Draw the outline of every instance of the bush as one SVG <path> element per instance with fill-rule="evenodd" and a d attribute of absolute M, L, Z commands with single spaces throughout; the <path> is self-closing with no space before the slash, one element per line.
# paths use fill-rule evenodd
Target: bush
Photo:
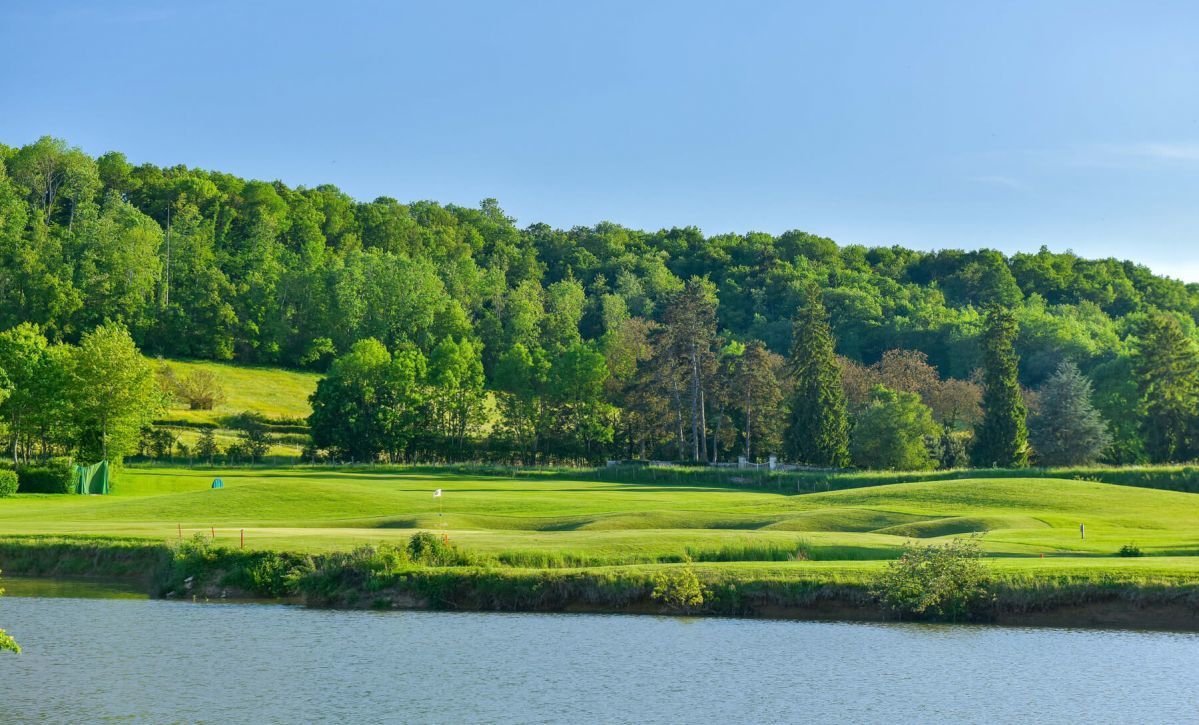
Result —
<path fill-rule="evenodd" d="M 656 601 L 664 605 L 668 610 L 678 612 L 692 612 L 702 607 L 705 599 L 705 592 L 694 571 L 689 566 L 679 569 L 672 569 L 655 574 L 651 596 Z"/>
<path fill-rule="evenodd" d="M 1136 544 L 1128 543 L 1121 547 L 1119 551 L 1119 556 L 1124 557 L 1139 557 L 1143 556 L 1143 552 Z"/>
<path fill-rule="evenodd" d="M 67 494 L 75 492 L 73 469 L 70 459 L 59 458 L 51 459 L 44 465 L 20 467 L 17 472 L 19 483 L 19 492 L 24 493 L 36 493 Z"/>
<path fill-rule="evenodd" d="M 973 538 L 955 540 L 940 546 L 909 545 L 900 558 L 890 563 L 880 576 L 872 593 L 887 608 L 899 615 L 921 619 L 963 621 L 980 617 L 992 598 L 988 590 L 988 576 L 977 541 Z"/>
<path fill-rule="evenodd" d="M 450 566 L 467 565 L 471 563 L 469 556 L 462 552 L 442 538 L 431 532 L 418 532 L 410 538 L 407 548 L 407 555 L 413 563 L 429 566 Z"/>
<path fill-rule="evenodd" d="M 16 492 L 18 488 L 18 477 L 15 471 L 7 470 L 0 470 L 0 498 L 9 496 Z"/>

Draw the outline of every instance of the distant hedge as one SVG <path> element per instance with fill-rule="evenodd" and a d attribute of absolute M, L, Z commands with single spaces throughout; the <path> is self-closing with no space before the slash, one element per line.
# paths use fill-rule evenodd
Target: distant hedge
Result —
<path fill-rule="evenodd" d="M 11 470 L 0 470 L 0 498 L 10 496 L 18 490 L 18 478 L 16 472 Z"/>
<path fill-rule="evenodd" d="M 23 466 L 16 471 L 19 482 L 19 492 L 24 493 L 38 493 L 65 494 L 74 492 L 74 485 L 72 466 L 69 459 L 52 459 L 44 465 L 32 466 Z"/>

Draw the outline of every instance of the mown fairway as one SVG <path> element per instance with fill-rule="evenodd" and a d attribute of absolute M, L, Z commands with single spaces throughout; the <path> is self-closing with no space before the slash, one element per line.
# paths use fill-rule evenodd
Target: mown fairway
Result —
<path fill-rule="evenodd" d="M 80 534 L 169 540 L 216 528 L 218 543 L 237 545 L 242 528 L 249 547 L 318 551 L 403 539 L 418 529 L 443 531 L 461 546 L 523 566 L 625 564 L 680 560 L 748 562 L 787 559 L 802 549 L 810 560 L 770 566 L 870 568 L 913 539 L 928 541 L 984 531 L 983 547 L 994 556 L 1016 557 L 1003 565 L 1029 568 L 1122 567 L 1199 571 L 1199 524 L 1199 498 L 1192 494 L 1056 479 L 976 479 L 900 484 L 805 495 L 791 495 L 711 487 L 615 483 L 524 474 L 517 478 L 445 473 L 427 469 L 233 469 L 131 468 L 119 474 L 114 495 L 105 497 L 22 495 L 0 501 L 0 535 Z M 1114 558 L 1121 545 L 1135 542 L 1149 557 L 1142 560 Z M 216 475 L 224 479 L 224 489 L 209 488 Z M 1079 537 L 1079 523 L 1087 525 L 1086 540 Z"/>

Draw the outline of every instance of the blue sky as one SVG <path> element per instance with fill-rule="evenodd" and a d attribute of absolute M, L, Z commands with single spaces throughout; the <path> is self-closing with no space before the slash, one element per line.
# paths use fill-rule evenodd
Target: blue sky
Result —
<path fill-rule="evenodd" d="M 492 196 L 523 225 L 540 220 L 563 227 L 607 220 L 647 229 L 693 224 L 708 232 L 802 229 L 849 243 L 937 248 L 1072 249 L 1083 255 L 1133 258 L 1169 275 L 1199 282 L 1199 3 L 1128 2 L 777 2 L 245 3 L 9 2 L 0 5 L 0 141 L 15 145 L 52 133 L 95 153 L 118 148 L 136 162 L 180 163 L 295 184 L 334 183 L 357 198 L 431 199 L 470 205 Z"/>

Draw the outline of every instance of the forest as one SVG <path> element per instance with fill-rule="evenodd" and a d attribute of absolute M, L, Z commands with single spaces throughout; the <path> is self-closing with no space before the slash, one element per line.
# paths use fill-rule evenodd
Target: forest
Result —
<path fill-rule="evenodd" d="M 643 232 L 607 222 L 562 230 L 538 223 L 521 227 L 491 198 L 474 209 L 430 201 L 356 200 L 330 185 L 295 187 L 182 166 L 135 165 L 118 151 L 94 158 L 61 139 L 46 137 L 24 146 L 0 146 L 0 331 L 0 361 L 10 393 L 0 405 L 13 454 L 109 452 L 109 423 L 100 409 L 78 422 L 32 429 L 39 393 L 78 415 L 77 399 L 117 373 L 92 370 L 90 380 L 70 372 L 97 366 L 83 346 L 112 344 L 126 361 L 132 345 L 146 355 L 303 368 L 327 373 L 313 397 L 312 456 L 348 460 L 427 460 L 598 461 L 607 458 L 699 461 L 762 460 L 768 455 L 810 465 L 916 468 L 998 465 L 1190 461 L 1199 449 L 1199 286 L 1167 278 L 1131 261 L 1084 259 L 1070 252 L 927 251 L 846 244 L 800 231 L 706 235 L 693 226 Z M 126 442 L 149 416 L 117 426 Z M 148 391 L 145 369 L 122 373 Z"/>

